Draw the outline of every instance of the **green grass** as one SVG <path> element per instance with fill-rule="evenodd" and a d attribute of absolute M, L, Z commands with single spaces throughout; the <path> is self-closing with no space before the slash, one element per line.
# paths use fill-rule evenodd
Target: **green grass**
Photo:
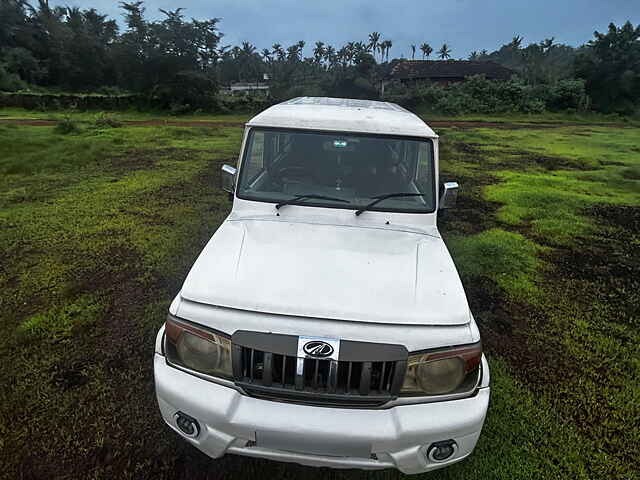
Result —
<path fill-rule="evenodd" d="M 568 127 L 555 128 L 501 129 L 445 129 L 442 140 L 443 169 L 448 178 L 462 177 L 463 222 L 444 227 L 453 254 L 475 309 L 480 311 L 481 329 L 490 348 L 512 366 L 512 372 L 531 386 L 541 404 L 549 406 L 577 428 L 581 446 L 605 456 L 586 455 L 582 463 L 589 478 L 635 478 L 639 468 L 633 445 L 640 444 L 638 429 L 628 427 L 640 423 L 640 383 L 638 318 L 640 301 L 638 271 L 640 184 L 634 174 L 640 165 L 640 151 L 637 146 L 638 128 Z M 490 207 L 489 212 L 464 211 L 465 198 L 477 199 Z M 491 228 L 469 235 L 459 234 L 479 226 L 464 226 L 474 220 Z"/>
<path fill-rule="evenodd" d="M 244 123 L 252 116 L 247 114 L 238 114 L 216 115 L 204 113 L 195 113 L 180 115 L 170 116 L 163 112 L 131 110 L 121 111 L 83 111 L 59 110 L 40 111 L 38 110 L 28 110 L 20 108 L 2 108 L 0 111 L 0 120 L 20 119 L 43 120 L 61 120 L 70 115 L 79 123 L 92 123 L 101 117 L 106 116 L 113 118 L 119 121 L 147 121 L 156 120 L 160 122 L 187 121 L 198 121 L 228 123 Z"/>
<path fill-rule="evenodd" d="M 429 111 L 427 107 L 417 107 L 417 113 L 427 121 L 493 122 L 507 124 L 553 124 L 574 123 L 587 125 L 602 124 L 625 124 L 638 126 L 640 119 L 636 116 L 623 116 L 616 114 L 608 114 L 579 112 L 571 113 L 564 112 L 524 113 L 496 114 L 464 114 L 455 116 Z"/>
<path fill-rule="evenodd" d="M 495 228 L 470 236 L 459 236 L 451 238 L 449 245 L 463 276 L 471 280 L 477 278 L 487 278 L 493 281 L 509 296 L 513 298 L 521 298 L 534 297 L 540 293 L 536 283 L 539 267 L 538 251 L 543 249 L 520 234 Z"/>
<path fill-rule="evenodd" d="M 161 422 L 155 402 L 151 361 L 154 335 L 193 260 L 227 213 L 230 205 L 218 187 L 220 166 L 236 159 L 243 131 L 235 125 L 247 119 L 236 116 L 191 116 L 211 122 L 186 128 L 161 124 L 174 118 L 126 112 L 108 114 L 115 122 L 99 120 L 98 114 L 73 114 L 77 130 L 58 134 L 54 126 L 0 125 L 0 358 L 0 461 L 3 478 L 205 478 L 222 471 L 228 477 L 317 478 L 365 478 L 361 472 L 334 472 L 229 456 L 212 462 L 182 441 Z M 559 124 L 554 128 L 448 128 L 440 131 L 443 176 L 461 181 L 460 205 L 441 226 L 470 298 L 492 368 L 492 398 L 485 427 L 475 453 L 464 462 L 424 478 L 471 479 L 504 478 L 638 478 L 640 431 L 631 427 L 640 423 L 639 246 L 637 211 L 640 201 L 638 129 L 588 124 Z M 133 126 L 117 122 L 160 118 L 159 125 Z M 0 118 L 25 117 L 23 111 L 1 110 Z M 365 475 L 372 478 L 399 478 L 393 471 Z"/>

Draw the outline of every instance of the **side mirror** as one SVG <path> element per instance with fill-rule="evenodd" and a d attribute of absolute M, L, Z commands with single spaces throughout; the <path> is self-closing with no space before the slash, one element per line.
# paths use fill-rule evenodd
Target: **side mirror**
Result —
<path fill-rule="evenodd" d="M 448 182 L 443 184 L 443 192 L 440 198 L 439 205 L 439 210 L 453 208 L 456 204 L 459 186 L 458 182 Z"/>
<path fill-rule="evenodd" d="M 233 195 L 235 187 L 235 181 L 237 169 L 229 165 L 225 164 L 222 168 L 222 174 L 221 181 L 223 190 L 231 195 Z"/>

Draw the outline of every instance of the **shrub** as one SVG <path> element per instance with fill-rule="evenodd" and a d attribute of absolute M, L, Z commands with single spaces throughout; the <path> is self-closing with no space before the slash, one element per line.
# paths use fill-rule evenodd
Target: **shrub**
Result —
<path fill-rule="evenodd" d="M 67 134 L 78 133 L 80 130 L 76 122 L 69 116 L 65 116 L 64 118 L 57 123 L 54 129 L 56 133 L 65 135 Z"/>
<path fill-rule="evenodd" d="M 547 106 L 552 110 L 584 110 L 588 108 L 589 104 L 588 98 L 585 89 L 585 82 L 581 79 L 566 79 L 558 81 L 554 84 L 545 86 L 545 90 L 548 92 L 547 101 Z"/>
<path fill-rule="evenodd" d="M 0 91 L 4 91 L 11 92 L 19 90 L 25 88 L 26 84 L 22 81 L 18 75 L 13 73 L 9 73 L 4 66 L 0 62 Z"/>
<path fill-rule="evenodd" d="M 154 87 L 150 95 L 150 100 L 153 106 L 163 109 L 168 109 L 173 113 L 184 113 L 198 109 L 212 111 L 220 110 L 217 98 L 217 83 L 211 76 L 201 72 L 195 71 L 180 71 L 174 75 L 171 79 Z"/>
<path fill-rule="evenodd" d="M 432 111 L 448 114 L 479 113 L 487 114 L 520 112 L 525 113 L 540 113 L 546 110 L 585 110 L 589 103 L 584 87 L 584 82 L 580 80 L 562 80 L 550 85 L 531 86 L 516 77 L 506 81 L 487 80 L 484 76 L 472 76 L 461 82 L 445 87 L 439 85 L 424 83 L 414 87 L 396 86 L 391 88 L 386 98 L 411 108 L 421 105 Z"/>
<path fill-rule="evenodd" d="M 93 123 L 95 127 L 100 128 L 117 128 L 122 126 L 122 122 L 121 122 L 114 117 L 103 112 L 100 112 L 96 117 Z"/>

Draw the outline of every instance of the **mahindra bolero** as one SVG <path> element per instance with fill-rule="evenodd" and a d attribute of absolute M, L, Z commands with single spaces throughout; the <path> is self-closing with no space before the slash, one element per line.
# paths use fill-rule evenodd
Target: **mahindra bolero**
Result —
<path fill-rule="evenodd" d="M 433 470 L 460 461 L 472 453 L 480 434 L 489 402 L 489 368 L 482 351 L 479 333 L 456 269 L 437 227 L 438 212 L 455 204 L 457 183 L 438 184 L 438 136 L 417 116 L 396 105 L 384 102 L 307 97 L 295 99 L 270 107 L 247 122 L 237 167 L 222 167 L 222 184 L 232 201 L 232 210 L 196 259 L 156 338 L 154 366 L 157 399 L 164 421 L 181 436 L 214 459 L 228 453 L 317 466 L 370 469 L 395 468 L 407 474 Z"/>

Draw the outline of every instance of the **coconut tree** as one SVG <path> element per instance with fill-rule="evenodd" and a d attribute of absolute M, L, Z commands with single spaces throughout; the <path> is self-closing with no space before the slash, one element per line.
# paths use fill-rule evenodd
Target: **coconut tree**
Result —
<path fill-rule="evenodd" d="M 313 51 L 314 59 L 315 63 L 320 64 L 325 55 L 325 46 L 323 42 L 319 41 L 315 42 L 315 47 Z"/>
<path fill-rule="evenodd" d="M 479 53 L 476 51 L 472 51 L 469 56 L 468 59 L 469 60 L 474 61 L 478 60 L 479 56 Z"/>
<path fill-rule="evenodd" d="M 334 68 L 336 64 L 337 60 L 336 56 L 336 52 L 334 47 L 330 45 L 328 45 L 325 49 L 325 59 L 327 62 L 329 66 L 329 68 Z"/>
<path fill-rule="evenodd" d="M 369 50 L 368 45 L 367 45 L 361 41 L 359 41 L 354 43 L 354 52 L 355 56 L 358 56 L 369 52 Z"/>
<path fill-rule="evenodd" d="M 281 44 L 276 43 L 272 45 L 272 49 L 273 53 L 277 58 L 279 61 L 283 61 L 285 58 L 286 54 Z"/>
<path fill-rule="evenodd" d="M 449 46 L 445 43 L 444 43 L 438 52 L 437 52 L 439 57 L 444 60 L 445 59 L 447 59 L 451 57 L 451 50 Z"/>
<path fill-rule="evenodd" d="M 420 45 L 420 50 L 422 51 L 423 57 L 423 61 L 426 55 L 427 59 L 433 51 L 432 47 L 427 43 L 424 43 Z"/>
<path fill-rule="evenodd" d="M 250 42 L 244 41 L 242 43 L 242 51 L 246 56 L 250 56 L 254 54 L 256 49 L 255 48 Z"/>
<path fill-rule="evenodd" d="M 511 43 L 507 46 L 514 50 L 518 50 L 522 47 L 521 46 L 523 39 L 523 37 L 517 35 L 513 37 Z"/>
<path fill-rule="evenodd" d="M 303 57 L 303 50 L 306 43 L 302 40 L 299 40 L 296 45 L 298 50 L 299 59 L 302 59 Z"/>
<path fill-rule="evenodd" d="M 410 46 L 412 54 L 412 60 L 414 60 L 415 59 L 416 45 L 412 44 Z"/>
<path fill-rule="evenodd" d="M 389 54 L 390 50 L 392 46 L 392 41 L 390 40 L 384 40 L 380 45 L 383 49 L 382 54 L 383 58 L 386 54 L 386 59 L 388 62 Z"/>
<path fill-rule="evenodd" d="M 369 43 L 368 45 L 371 50 L 374 54 L 375 55 L 376 50 L 380 49 L 379 48 L 379 44 L 381 36 L 379 32 L 375 32 L 370 33 L 368 37 L 369 39 Z"/>

